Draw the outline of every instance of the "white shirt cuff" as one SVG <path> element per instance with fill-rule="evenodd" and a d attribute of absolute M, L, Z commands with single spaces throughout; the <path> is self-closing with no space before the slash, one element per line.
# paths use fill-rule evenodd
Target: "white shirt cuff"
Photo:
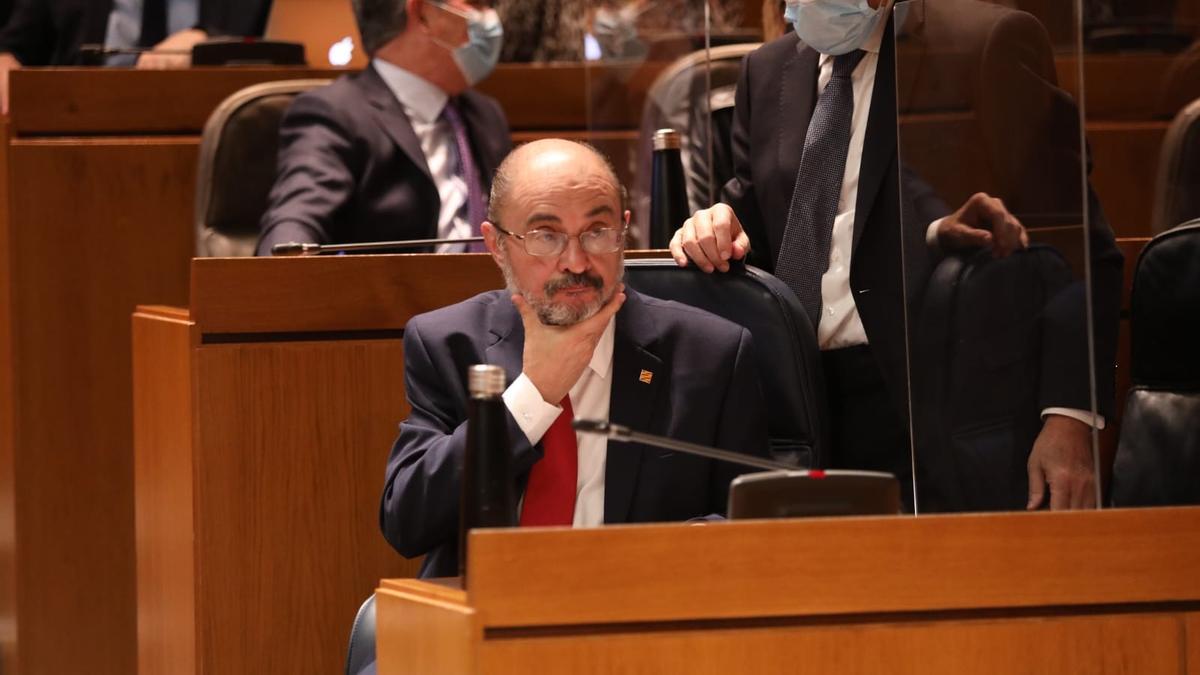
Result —
<path fill-rule="evenodd" d="M 1094 415 L 1089 411 L 1069 408 L 1055 407 L 1049 407 L 1042 411 L 1041 416 L 1043 420 L 1049 415 L 1059 415 L 1075 419 L 1099 430 L 1104 430 L 1106 423 L 1104 416 L 1098 414 Z"/>
<path fill-rule="evenodd" d="M 944 217 L 934 221 L 928 226 L 926 234 L 926 242 L 928 247 L 935 249 L 939 248 L 939 241 L 938 237 L 941 225 L 945 218 Z"/>
<path fill-rule="evenodd" d="M 546 402 L 537 388 L 525 374 L 521 373 L 502 395 L 504 403 L 531 444 L 537 444 L 562 411 L 562 408 Z"/>

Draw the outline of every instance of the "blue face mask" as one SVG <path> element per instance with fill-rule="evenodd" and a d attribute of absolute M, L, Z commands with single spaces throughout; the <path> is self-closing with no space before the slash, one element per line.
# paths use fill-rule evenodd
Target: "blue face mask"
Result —
<path fill-rule="evenodd" d="M 498 14 L 494 9 L 474 9 L 467 11 L 442 3 L 430 1 L 431 4 L 466 19 L 467 24 L 468 42 L 456 47 L 450 47 L 435 39 L 440 44 L 451 50 L 453 58 L 469 86 L 473 86 L 487 77 L 492 71 L 498 62 L 502 44 L 503 30 Z"/>
<path fill-rule="evenodd" d="M 878 9 L 872 9 L 867 0 L 788 0 L 784 16 L 791 23 L 802 41 L 820 53 L 834 55 L 845 54 L 860 48 L 872 33 L 882 15 Z"/>

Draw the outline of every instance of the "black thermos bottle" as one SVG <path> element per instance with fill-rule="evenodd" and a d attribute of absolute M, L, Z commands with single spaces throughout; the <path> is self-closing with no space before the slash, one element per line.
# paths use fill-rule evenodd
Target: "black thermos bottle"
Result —
<path fill-rule="evenodd" d="M 505 388 L 505 372 L 502 367 L 491 365 L 474 365 L 468 369 L 468 387 L 469 393 L 465 456 L 463 460 L 462 487 L 460 509 L 459 572 L 465 577 L 467 554 L 467 534 L 472 528 L 489 527 L 508 527 L 516 525 L 515 488 L 511 468 L 511 450 L 507 439 L 506 409 L 501 396 Z"/>
<path fill-rule="evenodd" d="M 657 249 L 667 248 L 674 233 L 689 216 L 689 204 L 682 163 L 680 135 L 674 129 L 657 129 L 653 138 L 650 208 L 649 247 Z"/>

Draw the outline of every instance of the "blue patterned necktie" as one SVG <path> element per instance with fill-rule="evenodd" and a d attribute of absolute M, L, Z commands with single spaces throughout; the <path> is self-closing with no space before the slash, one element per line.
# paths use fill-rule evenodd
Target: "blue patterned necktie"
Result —
<path fill-rule="evenodd" d="M 794 291 L 811 319 L 814 330 L 818 327 L 822 303 L 821 280 L 828 267 L 833 223 L 837 213 L 850 139 L 854 102 L 851 75 L 866 52 L 858 50 L 834 58 L 832 77 L 818 98 L 807 132 L 799 170 L 797 174 L 787 219 L 785 232 L 776 263 L 775 274 Z"/>
<path fill-rule="evenodd" d="M 481 223 L 486 218 L 486 209 L 480 177 L 471 149 L 466 127 L 456 102 L 452 98 L 444 107 L 442 115 L 449 125 L 453 133 L 458 156 L 457 174 L 463 179 L 467 187 L 467 199 L 465 205 L 466 217 L 471 226 L 472 236 L 479 236 Z M 487 250 L 482 244 L 470 244 L 467 250 L 473 252 Z"/>

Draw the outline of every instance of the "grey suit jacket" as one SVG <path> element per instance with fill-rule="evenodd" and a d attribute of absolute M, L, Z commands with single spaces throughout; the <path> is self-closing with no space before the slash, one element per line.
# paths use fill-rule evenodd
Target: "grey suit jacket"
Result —
<path fill-rule="evenodd" d="M 440 199 L 417 137 L 399 102 L 372 66 L 360 72 L 341 77 L 332 84 L 301 95 L 291 105 L 282 121 L 276 179 L 268 199 L 268 208 L 261 221 L 258 255 L 268 255 L 273 244 L 292 241 L 328 244 L 430 238 L 436 237 Z M 459 104 L 486 194 L 496 167 L 512 147 L 505 114 L 495 100 L 470 90 L 459 96 Z"/>

